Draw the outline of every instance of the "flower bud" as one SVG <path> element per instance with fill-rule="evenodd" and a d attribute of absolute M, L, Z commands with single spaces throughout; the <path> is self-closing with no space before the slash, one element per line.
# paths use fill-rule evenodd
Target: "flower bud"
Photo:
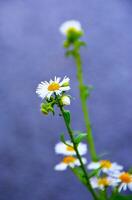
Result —
<path fill-rule="evenodd" d="M 66 87 L 69 86 L 69 81 L 65 82 L 62 86 L 62 87 Z"/>
<path fill-rule="evenodd" d="M 45 115 L 48 115 L 50 111 L 51 112 L 54 113 L 54 110 L 52 105 L 50 104 L 52 103 L 42 103 L 41 106 L 41 110 L 40 108 L 41 112 Z"/>
<path fill-rule="evenodd" d="M 65 95 L 61 97 L 62 106 L 63 105 L 70 105 L 70 98 L 67 96 Z"/>
<path fill-rule="evenodd" d="M 40 111 L 41 109 L 41 111 L 44 115 L 48 115 L 49 112 L 45 109 L 41 107 Z"/>

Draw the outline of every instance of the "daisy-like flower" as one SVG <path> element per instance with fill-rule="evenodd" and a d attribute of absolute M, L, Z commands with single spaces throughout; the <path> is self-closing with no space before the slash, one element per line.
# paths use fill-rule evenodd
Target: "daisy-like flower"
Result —
<path fill-rule="evenodd" d="M 66 144 L 65 144 L 62 142 L 57 143 L 55 146 L 55 151 L 57 154 L 70 155 L 76 155 L 76 153 L 74 149 L 73 145 L 70 141 L 66 141 Z M 79 154 L 82 155 L 86 154 L 87 152 L 87 145 L 83 143 L 79 143 L 78 148 Z M 66 145 L 67 144 L 69 145 Z"/>
<path fill-rule="evenodd" d="M 74 168 L 76 166 L 80 166 L 80 164 L 79 160 L 75 157 L 71 156 L 66 156 L 68 157 L 64 157 L 62 161 L 60 162 L 62 163 L 57 164 L 54 168 L 55 170 L 60 171 L 66 170 L 68 166 L 69 167 Z M 87 160 L 84 158 L 82 158 L 83 164 L 86 164 Z"/>
<path fill-rule="evenodd" d="M 88 165 L 88 169 L 91 170 L 93 170 L 100 169 L 101 171 L 110 175 L 114 172 L 115 173 L 117 173 L 123 169 L 123 166 L 119 165 L 115 162 L 113 162 L 113 163 L 108 160 L 101 160 L 98 162 L 92 162 Z"/>
<path fill-rule="evenodd" d="M 64 22 L 60 27 L 60 31 L 63 35 L 67 35 L 68 33 L 72 31 L 73 32 L 81 32 L 82 30 L 82 28 L 80 22 L 79 22 L 75 20 L 71 20 Z"/>
<path fill-rule="evenodd" d="M 117 186 L 117 181 L 114 179 L 110 177 L 102 177 L 100 178 L 94 177 L 90 179 L 91 184 L 94 189 L 99 188 L 100 190 L 104 190 L 106 187 L 110 186 L 114 187 Z"/>
<path fill-rule="evenodd" d="M 41 97 L 43 99 L 47 97 L 49 100 L 50 98 L 53 93 L 56 93 L 56 95 L 61 95 L 61 93 L 66 91 L 70 90 L 69 82 L 70 80 L 69 78 L 65 76 L 61 82 L 61 78 L 59 77 L 55 77 L 54 80 L 50 80 L 49 82 L 45 81 L 40 83 L 37 88 L 36 91 L 36 92 L 40 98 Z"/>
<path fill-rule="evenodd" d="M 132 191 L 132 174 L 131 174 L 127 172 L 121 172 L 115 175 L 116 181 L 120 184 L 118 190 L 120 192 L 122 190 L 126 191 L 127 188 Z"/>

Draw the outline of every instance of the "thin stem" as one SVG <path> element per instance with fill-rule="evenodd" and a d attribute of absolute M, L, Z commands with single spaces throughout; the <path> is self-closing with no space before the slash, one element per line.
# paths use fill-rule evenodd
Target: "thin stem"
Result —
<path fill-rule="evenodd" d="M 105 189 L 100 191 L 100 194 L 101 200 L 108 200 L 107 193 L 107 188 L 105 188 Z"/>
<path fill-rule="evenodd" d="M 77 157 L 80 163 L 80 165 L 84 173 L 87 185 L 88 190 L 90 191 L 93 196 L 95 200 L 98 200 L 98 198 L 94 190 L 93 189 L 89 180 L 89 178 L 86 170 L 81 157 L 78 150 L 76 143 L 74 141 L 73 132 L 70 126 L 67 122 L 66 118 L 65 117 L 63 106 L 61 105 L 59 100 L 57 96 L 58 95 L 55 95 L 57 100 L 58 104 L 59 107 L 64 120 L 65 124 L 71 140 L 73 144 L 76 154 Z"/>
<path fill-rule="evenodd" d="M 104 192 L 104 196 L 105 200 L 109 199 L 107 197 L 107 188 L 105 188 Z"/>
<path fill-rule="evenodd" d="M 94 161 L 98 161 L 97 156 L 94 144 L 94 140 L 93 139 L 91 125 L 89 115 L 87 104 L 87 99 L 84 93 L 84 89 L 85 87 L 84 83 L 83 78 L 82 63 L 79 51 L 78 50 L 74 50 L 74 57 L 77 68 L 77 77 L 79 84 L 80 99 L 81 101 L 82 109 L 84 117 L 84 119 L 86 126 L 87 136 L 87 140 L 89 147 L 89 152 L 90 150 L 91 159 Z"/>

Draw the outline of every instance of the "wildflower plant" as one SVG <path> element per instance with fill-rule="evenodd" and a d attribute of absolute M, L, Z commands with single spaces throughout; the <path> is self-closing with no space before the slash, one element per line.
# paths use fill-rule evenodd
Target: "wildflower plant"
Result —
<path fill-rule="evenodd" d="M 81 47 L 85 46 L 86 44 L 82 39 L 84 32 L 81 25 L 78 21 L 72 20 L 66 22 L 62 24 L 60 28 L 60 32 L 64 35 L 65 39 L 63 43 L 63 46 L 65 50 L 65 54 L 67 57 L 71 56 L 75 62 L 77 73 L 77 78 L 82 110 L 86 127 L 86 133 L 73 131 L 71 120 L 71 115 L 70 111 L 65 108 L 70 105 L 71 101 L 71 97 L 68 93 L 70 89 L 70 79 L 66 75 L 62 80 L 60 77 L 56 77 L 48 82 L 44 81 L 39 84 L 36 90 L 37 95 L 42 98 L 41 108 L 41 112 L 45 115 L 52 113 L 54 116 L 55 112 L 55 106 L 57 106 L 61 115 L 66 127 L 68 140 L 64 134 L 60 135 L 60 142 L 55 145 L 55 153 L 63 156 L 59 163 L 55 165 L 54 169 L 60 171 L 67 170 L 65 169 L 70 168 L 73 173 L 78 179 L 88 190 L 91 194 L 92 199 L 97 200 L 132 200 L 132 195 L 122 194 L 121 192 L 128 190 L 132 191 L 132 178 L 131 169 L 127 171 L 127 172 L 123 170 L 123 166 L 109 160 L 103 160 L 97 153 L 95 148 L 91 125 L 90 121 L 88 108 L 87 101 L 90 95 L 91 87 L 84 84 L 83 74 L 82 63 L 80 52 Z M 87 163 L 86 155 L 87 151 L 87 145 L 88 147 L 88 152 L 91 158 L 91 162 Z M 85 143 L 81 142 L 85 140 Z"/>

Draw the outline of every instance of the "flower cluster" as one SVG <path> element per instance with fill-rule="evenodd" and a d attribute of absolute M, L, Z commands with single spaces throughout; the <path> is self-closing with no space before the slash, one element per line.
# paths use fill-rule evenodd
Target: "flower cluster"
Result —
<path fill-rule="evenodd" d="M 55 147 L 55 151 L 57 154 L 61 154 L 65 156 L 60 163 L 55 166 L 55 170 L 62 170 L 60 171 L 67 169 L 68 166 L 72 168 L 74 168 L 76 166 L 80 166 L 80 163 L 77 157 L 76 158 L 76 153 L 72 143 L 69 141 L 65 141 L 65 145 L 63 142 L 59 142 Z M 87 148 L 86 144 L 80 143 L 78 146 L 78 150 L 80 155 L 85 155 L 87 152 Z M 86 158 L 82 157 L 82 160 L 85 165 L 87 162 Z"/>
<path fill-rule="evenodd" d="M 89 96 L 90 92 L 90 87 L 85 85 L 84 84 L 83 78 L 82 61 L 80 53 L 80 47 L 85 45 L 85 42 L 81 41 L 81 36 L 82 38 L 84 32 L 80 23 L 74 20 L 70 20 L 62 24 L 60 28 L 60 32 L 65 36 L 65 40 L 63 44 L 66 51 L 66 56 L 72 56 L 75 61 L 77 69 L 77 76 L 79 87 L 80 98 L 86 126 L 86 134 L 79 131 L 76 133 L 72 128 L 71 118 L 71 114 L 69 110 L 65 110 L 65 106 L 70 105 L 71 101 L 71 97 L 67 93 L 70 89 L 70 80 L 66 75 L 62 80 L 60 77 L 56 77 L 48 82 L 43 80 L 38 86 L 36 90 L 37 95 L 42 98 L 43 102 L 41 104 L 41 112 L 47 116 L 50 112 L 55 114 L 55 104 L 59 109 L 59 115 L 63 118 L 70 140 L 65 140 L 65 136 L 62 134 L 60 138 L 61 142 L 57 143 L 55 146 L 55 150 L 56 154 L 63 156 L 60 163 L 59 163 L 53 168 L 58 171 L 62 171 L 70 168 L 77 177 L 79 181 L 83 183 L 91 193 L 94 200 L 104 200 L 109 199 L 113 200 L 118 199 L 118 192 L 125 191 L 127 188 L 132 191 L 132 174 L 130 171 L 126 172 L 123 167 L 115 162 L 111 162 L 110 160 L 99 160 L 96 150 L 94 146 L 94 140 L 92 134 L 92 129 L 90 124 L 89 114 L 87 106 L 87 100 Z M 92 162 L 88 164 L 87 163 L 86 155 L 87 151 L 87 145 L 81 141 L 86 140 L 87 141 Z M 111 196 L 107 192 L 107 188 L 110 188 L 112 192 Z"/>
<path fill-rule="evenodd" d="M 91 178 L 91 183 L 93 187 L 94 188 L 98 188 L 104 190 L 106 186 L 107 187 L 109 186 L 116 187 L 117 187 L 118 191 L 124 190 L 124 192 L 127 188 L 128 187 L 132 192 L 132 174 L 128 173 L 130 172 L 121 171 L 123 170 L 123 166 L 119 165 L 115 162 L 113 162 L 113 163 L 108 160 L 101 160 L 98 162 L 92 162 L 88 165 L 88 169 L 91 170 L 98 170 L 98 173 L 96 179 L 95 177 Z"/>
<path fill-rule="evenodd" d="M 93 172 L 95 172 L 93 177 L 91 177 L 90 181 L 93 188 L 96 189 L 104 190 L 106 188 L 110 186 L 113 188 L 117 188 L 119 192 L 122 190 L 126 191 L 127 187 L 132 191 L 132 174 L 128 173 L 130 172 L 121 171 L 123 170 L 123 166 L 119 165 L 115 162 L 111 162 L 108 160 L 101 160 L 97 162 L 92 162 L 87 165 L 87 169 L 89 170 L 93 170 Z M 59 143 L 55 145 L 55 151 L 57 154 L 61 154 L 65 156 L 60 163 L 56 165 L 54 169 L 58 171 L 62 171 L 67 169 L 67 167 L 73 168 L 76 167 L 80 166 L 79 160 L 76 157 L 76 153 L 72 143 L 70 141 L 66 141 L 66 143 L 60 142 Z M 82 143 L 79 143 L 78 148 L 79 154 L 82 156 L 86 154 L 87 152 L 87 148 L 86 144 Z M 83 163 L 86 164 L 87 162 L 86 158 L 82 157 Z"/>

